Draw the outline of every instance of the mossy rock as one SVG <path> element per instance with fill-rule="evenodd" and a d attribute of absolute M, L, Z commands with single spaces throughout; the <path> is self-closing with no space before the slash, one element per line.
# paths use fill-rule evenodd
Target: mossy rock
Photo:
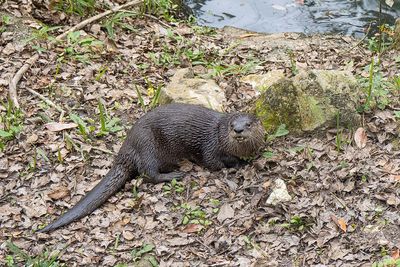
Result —
<path fill-rule="evenodd" d="M 286 124 L 287 129 L 292 133 L 299 134 L 307 132 L 312 132 L 329 128 L 337 127 L 337 123 L 342 127 L 355 127 L 360 125 L 360 116 L 356 110 L 359 102 L 359 98 L 362 92 L 356 80 L 351 74 L 340 71 L 314 70 L 310 71 L 304 71 L 292 78 L 282 78 L 267 89 L 255 103 L 255 111 L 257 115 L 261 120 L 267 132 L 272 133 L 282 124 Z"/>

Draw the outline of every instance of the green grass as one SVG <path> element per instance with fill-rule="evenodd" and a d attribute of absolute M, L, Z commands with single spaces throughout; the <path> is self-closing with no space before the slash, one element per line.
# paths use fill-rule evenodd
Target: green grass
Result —
<path fill-rule="evenodd" d="M 100 98 L 98 101 L 98 108 L 99 112 L 98 119 L 98 127 L 96 125 L 96 121 L 90 118 L 83 118 L 76 114 L 72 113 L 69 114 L 69 118 L 78 125 L 78 130 L 79 134 L 83 137 L 85 141 L 90 139 L 95 131 L 97 136 L 103 136 L 107 135 L 111 133 L 116 133 L 123 130 L 125 128 L 120 124 L 122 124 L 120 119 L 116 117 L 111 117 L 108 112 L 105 105 L 104 101 Z M 96 131 L 97 128 L 99 129 Z"/>
<path fill-rule="evenodd" d="M 385 259 L 379 262 L 376 262 L 372 264 L 372 267 L 400 267 L 400 258 L 396 259 L 390 258 L 385 258 Z"/>
<path fill-rule="evenodd" d="M 368 74 L 368 78 L 361 78 L 360 82 L 366 93 L 365 98 L 365 102 L 362 108 L 362 111 L 368 111 L 375 108 L 384 109 L 391 103 L 391 97 L 395 92 L 397 90 L 399 82 L 396 77 L 391 79 L 386 78 L 383 74 L 378 63 L 372 58 L 371 63 L 367 66 Z"/>
<path fill-rule="evenodd" d="M 290 230 L 290 231 L 299 232 L 303 231 L 308 228 L 311 224 L 307 222 L 307 221 L 305 218 L 298 215 L 294 215 L 296 216 L 292 216 L 288 222 L 280 225 L 281 226 Z"/>
<path fill-rule="evenodd" d="M 102 99 L 99 99 L 98 104 L 99 111 L 100 129 L 98 135 L 98 136 L 102 136 L 106 135 L 110 133 L 115 133 L 120 131 L 124 129 L 121 125 L 121 121 L 120 119 L 115 117 L 113 119 L 109 116 L 103 101 Z"/>
<path fill-rule="evenodd" d="M 336 115 L 336 129 L 337 131 L 335 139 L 335 143 L 337 151 L 340 152 L 343 148 L 343 130 L 340 126 L 340 115 L 339 111 Z"/>
<path fill-rule="evenodd" d="M 269 159 L 273 158 L 275 154 L 273 153 L 275 152 L 269 151 L 264 151 L 262 155 L 263 157 Z"/>
<path fill-rule="evenodd" d="M 92 13 L 94 11 L 96 2 L 95 0 L 59 0 L 57 1 L 52 1 L 50 5 L 50 8 L 65 12 L 65 13 L 69 14 L 73 14 L 81 16 Z"/>
<path fill-rule="evenodd" d="M 69 117 L 74 123 L 78 124 L 78 128 L 79 132 L 85 140 L 88 139 L 90 131 L 86 122 L 79 116 L 73 113 L 71 113 L 70 112 Z"/>
<path fill-rule="evenodd" d="M 104 76 L 108 70 L 108 66 L 104 65 L 102 65 L 98 70 L 96 75 L 95 77 L 95 81 L 97 81 L 97 82 L 101 80 Z"/>
<path fill-rule="evenodd" d="M 281 137 L 289 134 L 289 130 L 287 130 L 286 125 L 287 124 L 280 124 L 275 132 L 275 133 L 268 135 L 267 140 L 267 141 L 271 141 L 279 137 Z"/>
<path fill-rule="evenodd" d="M 0 19 L 0 33 L 4 32 L 5 31 L 7 26 L 12 24 L 11 21 L 11 17 L 7 15 L 2 15 Z"/>
<path fill-rule="evenodd" d="M 287 52 L 289 56 L 291 65 L 291 71 L 292 75 L 297 75 L 299 71 L 297 67 L 294 51 L 293 53 L 293 50 L 288 50 Z"/>
<path fill-rule="evenodd" d="M 140 10 L 142 14 L 143 13 L 153 15 L 157 17 L 161 17 L 167 21 L 171 22 L 175 22 L 176 20 L 176 16 L 179 11 L 179 5 L 175 2 L 177 1 L 169 0 L 144 0 Z"/>
<path fill-rule="evenodd" d="M 368 76 L 367 78 L 361 78 L 360 81 L 366 92 L 366 99 L 364 104 L 359 111 L 368 111 L 375 108 L 384 109 L 390 104 L 393 96 L 396 96 L 393 90 L 399 90 L 400 86 L 400 79 L 398 76 L 391 79 L 383 76 L 380 56 L 392 48 L 393 40 L 392 36 L 395 28 L 386 24 L 378 25 L 378 34 L 371 38 L 367 39 L 367 47 L 373 54 L 371 57 L 371 63 L 367 66 Z"/>
<path fill-rule="evenodd" d="M 259 62 L 255 60 L 251 60 L 247 62 L 242 64 L 227 64 L 221 61 L 214 63 L 214 61 L 210 62 L 210 63 L 207 67 L 211 69 L 212 71 L 212 75 L 210 76 L 225 76 L 244 75 L 248 74 L 253 71 L 255 67 L 259 64 Z"/>
<path fill-rule="evenodd" d="M 111 39 L 115 39 L 115 28 L 117 27 L 131 32 L 135 32 L 136 31 L 135 27 L 125 22 L 126 18 L 133 17 L 137 16 L 138 14 L 136 12 L 124 11 L 123 12 L 119 12 L 103 21 L 102 26 L 106 31 L 108 35 Z"/>
<path fill-rule="evenodd" d="M 131 253 L 133 260 L 133 262 L 138 262 L 140 259 L 141 263 L 143 260 L 145 261 L 152 266 L 158 266 L 158 263 L 156 259 L 153 255 L 148 255 L 148 254 L 153 252 L 155 247 L 154 245 L 150 244 L 144 244 L 140 247 L 132 250 Z"/>
<path fill-rule="evenodd" d="M 253 71 L 260 63 L 255 57 L 251 58 L 244 62 L 234 63 L 226 63 L 225 58 L 236 45 L 235 44 L 227 48 L 221 54 L 219 51 L 212 49 L 207 49 L 193 41 L 173 32 L 168 29 L 166 36 L 168 45 L 164 45 L 161 49 L 161 51 L 146 53 L 156 67 L 170 68 L 180 66 L 183 61 L 187 61 L 193 66 L 204 66 L 205 68 L 210 70 L 210 77 L 221 76 L 245 75 Z"/>
<path fill-rule="evenodd" d="M 370 38 L 367 38 L 367 46 L 370 51 L 377 54 L 380 54 L 386 51 L 391 48 L 393 41 L 392 35 L 394 30 L 394 26 L 391 26 L 387 24 L 383 24 L 378 27 L 378 32 L 377 36 L 374 36 Z"/>
<path fill-rule="evenodd" d="M 395 90 L 400 92 L 400 75 L 398 75 L 394 77 L 393 76 L 392 81 L 393 87 Z"/>
<path fill-rule="evenodd" d="M 3 104 L 5 111 L 0 111 L 0 150 L 3 150 L 5 147 L 7 142 L 14 139 L 21 132 L 23 128 L 23 122 L 24 118 L 23 114 L 21 110 L 15 108 L 10 100 L 8 100 L 7 103 Z"/>
<path fill-rule="evenodd" d="M 80 31 L 76 31 L 68 34 L 67 37 L 67 41 L 65 46 L 63 52 L 58 55 L 57 61 L 62 62 L 67 59 L 71 59 L 79 61 L 83 63 L 88 63 L 91 58 L 97 57 L 99 52 L 103 49 L 103 42 L 100 41 L 92 37 L 88 37 L 82 36 Z"/>
<path fill-rule="evenodd" d="M 51 41 L 55 39 L 54 36 L 50 35 L 50 33 L 60 28 L 63 28 L 60 26 L 52 26 L 52 27 L 45 25 L 41 25 L 43 26 L 38 29 L 34 29 L 29 37 L 25 39 L 24 40 L 25 43 L 31 43 L 34 41 L 43 41 L 43 40 L 47 41 Z"/>
<path fill-rule="evenodd" d="M 165 184 L 163 187 L 163 191 L 167 194 L 177 193 L 179 194 L 185 191 L 185 186 L 183 182 L 180 182 L 175 179 L 174 179 L 169 183 L 165 183 Z"/>
<path fill-rule="evenodd" d="M 26 252 L 10 241 L 6 241 L 6 246 L 10 254 L 6 255 L 5 263 L 7 267 L 25 266 L 34 267 L 58 267 L 65 266 L 65 264 L 59 262 L 58 257 L 59 252 L 57 251 L 50 252 L 46 251 L 41 254 L 35 256 L 31 256 Z"/>
<path fill-rule="evenodd" d="M 211 225 L 212 223 L 211 221 L 207 219 L 208 216 L 206 212 L 199 207 L 191 207 L 188 203 L 184 203 L 180 205 L 180 207 L 184 212 L 182 223 L 183 225 L 192 224 L 197 224 L 205 226 Z"/>
<path fill-rule="evenodd" d="M 154 86 L 149 79 L 145 78 L 145 79 L 147 86 L 147 94 L 151 99 L 150 103 L 146 104 L 144 100 L 143 95 L 140 89 L 135 84 L 135 88 L 138 98 L 138 102 L 141 108 L 146 112 L 150 109 L 152 109 L 159 105 L 159 98 L 161 93 L 162 85 Z"/>

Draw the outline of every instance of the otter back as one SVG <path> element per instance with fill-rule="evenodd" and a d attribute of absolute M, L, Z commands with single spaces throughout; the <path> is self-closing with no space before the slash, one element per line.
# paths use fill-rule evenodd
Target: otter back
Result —
<path fill-rule="evenodd" d="M 188 159 L 211 170 L 218 170 L 225 167 L 237 167 L 241 161 L 240 157 L 248 157 L 257 152 L 264 142 L 264 130 L 259 120 L 254 115 L 243 113 L 221 113 L 200 106 L 187 104 L 170 104 L 161 106 L 149 112 L 139 119 L 128 132 L 127 136 L 118 153 L 110 170 L 102 180 L 71 209 L 54 222 L 39 231 L 44 232 L 51 231 L 68 224 L 91 213 L 106 201 L 109 197 L 113 195 L 125 184 L 128 179 L 133 178 L 139 174 L 144 175 L 149 182 L 156 183 L 170 181 L 175 178 L 183 178 L 183 173 L 175 172 L 178 163 L 183 159 Z"/>

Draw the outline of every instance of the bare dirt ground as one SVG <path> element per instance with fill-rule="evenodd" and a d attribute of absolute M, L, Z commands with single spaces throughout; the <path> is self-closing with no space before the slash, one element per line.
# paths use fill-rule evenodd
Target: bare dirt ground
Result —
<path fill-rule="evenodd" d="M 38 34 L 39 23 L 32 16 L 49 24 L 65 26 L 48 33 L 54 36 L 76 23 L 80 17 L 69 18 L 30 3 L 19 5 L 9 1 L 1 5 L 1 11 L 21 17 L 18 23 L 10 25 L 3 22 L 4 29 L 0 41 L 0 73 L 1 117 L 7 117 L 6 103 L 9 79 L 37 49 L 41 50 L 40 58 L 25 74 L 19 84 L 18 99 L 25 115 L 19 121 L 23 128 L 0 152 L 0 263 L 21 266 L 22 262 L 5 242 L 9 240 L 31 256 L 58 253 L 58 264 L 69 266 L 113 266 L 117 265 L 168 266 L 368 266 L 387 257 L 398 258 L 400 246 L 400 121 L 394 114 L 400 109 L 398 89 L 390 91 L 385 109 L 375 109 L 364 114 L 363 128 L 367 130 L 367 145 L 360 150 L 353 140 L 354 129 L 333 129 L 320 136 L 287 136 L 276 139 L 266 147 L 267 153 L 256 158 L 247 167 L 210 172 L 186 161 L 181 168 L 188 173 L 182 183 L 153 185 L 134 180 L 93 214 L 50 234 L 37 234 L 35 230 L 51 222 L 75 203 L 99 181 L 107 172 L 128 128 L 145 112 L 158 86 L 166 84 L 176 68 L 192 66 L 200 72 L 210 70 L 218 83 L 226 92 L 226 110 L 244 110 L 255 93 L 250 86 L 239 81 L 246 73 L 264 73 L 273 69 L 283 69 L 289 75 L 293 68 L 292 58 L 298 68 L 349 69 L 358 77 L 368 77 L 368 68 L 372 55 L 365 47 L 349 37 L 321 36 L 305 42 L 302 36 L 282 34 L 282 38 L 298 38 L 299 46 L 294 46 L 288 58 L 273 58 L 275 47 L 268 44 L 256 45 L 247 41 L 258 37 L 252 34 L 233 34 L 230 30 L 213 32 L 183 23 L 167 23 L 152 17 L 127 18 L 123 21 L 133 27 L 133 31 L 115 26 L 115 40 L 110 39 L 100 21 L 87 25 L 77 40 L 72 38 L 47 50 L 48 39 L 34 39 L 24 44 L 25 39 Z M 276 178 L 284 179 L 294 200 L 273 207 L 265 203 Z M 382 55 L 381 72 L 388 81 L 400 73 L 399 52 L 392 51 Z M 103 100 L 108 122 L 117 118 L 121 121 L 105 134 L 100 129 L 99 97 Z M 72 123 L 72 113 L 86 122 L 87 137 L 77 128 L 59 130 L 54 122 Z M 58 106 L 59 110 L 31 93 L 28 88 L 40 93 Z M 82 36 L 102 41 L 98 44 L 91 39 L 81 43 Z M 144 104 L 140 104 L 137 89 L 141 92 Z"/>

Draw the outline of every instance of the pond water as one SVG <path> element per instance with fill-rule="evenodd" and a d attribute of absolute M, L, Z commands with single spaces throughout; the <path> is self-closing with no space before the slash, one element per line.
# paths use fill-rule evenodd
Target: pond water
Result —
<path fill-rule="evenodd" d="M 267 33 L 288 32 L 302 32 L 307 34 L 314 33 L 338 33 L 360 37 L 364 35 L 371 23 L 377 25 L 379 10 L 379 0 L 186 0 L 187 5 L 191 8 L 199 24 L 216 27 L 233 26 L 254 31 Z M 400 0 L 394 0 L 395 4 L 391 8 L 382 2 L 382 21 L 393 26 L 395 18 L 400 17 Z"/>

